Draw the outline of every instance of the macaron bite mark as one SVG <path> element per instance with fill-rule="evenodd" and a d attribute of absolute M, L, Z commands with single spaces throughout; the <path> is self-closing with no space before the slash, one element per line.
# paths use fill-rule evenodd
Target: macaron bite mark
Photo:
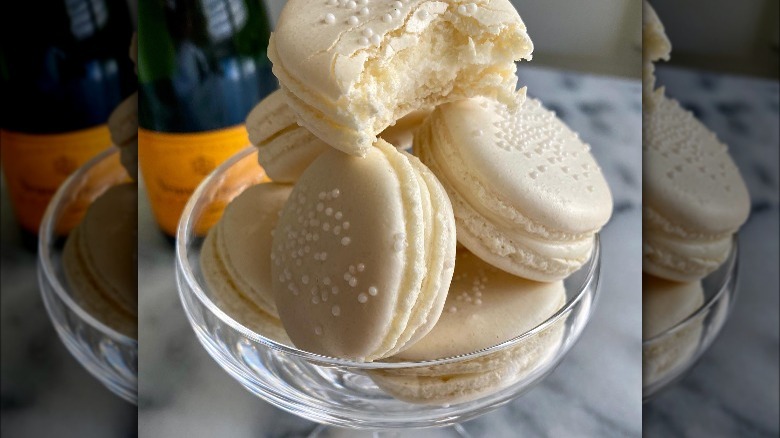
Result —
<path fill-rule="evenodd" d="M 443 105 L 437 108 L 418 131 L 414 141 L 415 152 L 440 180 L 449 194 L 454 210 L 459 242 L 485 261 L 509 273 L 538 281 L 561 280 L 579 268 L 589 259 L 594 243 L 594 235 L 609 219 L 612 209 L 611 193 L 587 145 L 557 117 L 534 99 L 527 99 L 513 110 L 495 100 L 479 97 Z"/>
<path fill-rule="evenodd" d="M 509 0 L 486 0 L 468 3 L 452 0 L 439 1 L 419 0 L 389 1 L 289 0 L 283 9 L 275 31 L 271 36 L 268 53 L 276 76 L 301 124 L 325 142 L 349 154 L 361 156 L 366 154 L 380 132 L 405 115 L 415 110 L 477 95 L 492 96 L 508 104 L 514 104 L 512 97 L 517 83 L 515 61 L 530 59 L 533 47 L 523 22 Z"/>
<path fill-rule="evenodd" d="M 370 361 L 392 355 L 426 334 L 439 318 L 453 273 L 455 253 L 455 228 L 451 206 L 444 190 L 432 174 L 413 157 L 398 151 L 381 139 L 363 158 L 353 157 L 333 149 L 321 155 L 302 175 L 285 205 L 274 233 L 272 256 L 273 290 L 280 318 L 295 346 L 318 354 L 361 361 Z"/>

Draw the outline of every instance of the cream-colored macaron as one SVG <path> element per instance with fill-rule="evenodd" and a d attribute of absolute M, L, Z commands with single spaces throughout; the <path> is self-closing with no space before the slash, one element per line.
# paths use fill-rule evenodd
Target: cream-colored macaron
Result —
<path fill-rule="evenodd" d="M 515 110 L 488 98 L 474 98 L 439 106 L 416 133 L 414 151 L 437 176 L 449 193 L 455 213 L 459 242 L 485 261 L 512 274 L 539 281 L 550 281 L 563 279 L 583 265 L 589 259 L 594 243 L 594 235 L 609 219 L 612 209 L 611 193 L 599 167 L 589 152 L 590 148 L 553 113 L 543 107 L 538 100 L 528 99 Z"/>
<path fill-rule="evenodd" d="M 120 151 L 120 161 L 132 179 L 137 180 L 138 158 L 138 101 L 137 99 L 138 93 L 134 93 L 116 107 L 109 117 L 108 124 L 112 142 Z"/>
<path fill-rule="evenodd" d="M 380 132 L 411 111 L 477 95 L 493 96 L 509 104 L 517 84 L 515 61 L 531 58 L 532 44 L 522 20 L 509 0 L 488 0 L 472 3 L 450 0 L 441 1 L 419 0 L 393 1 L 341 0 L 290 0 L 285 5 L 269 43 L 268 55 L 273 63 L 273 70 L 288 98 L 289 103 L 302 125 L 328 144 L 352 155 L 365 155 Z"/>
<path fill-rule="evenodd" d="M 297 124 L 295 114 L 287 104 L 287 100 L 281 90 L 277 90 L 269 95 L 253 108 L 247 117 L 246 122 L 250 142 L 258 148 L 258 161 L 270 179 L 276 182 L 295 182 L 303 172 L 319 155 L 328 150 L 329 146 L 306 129 Z"/>
<path fill-rule="evenodd" d="M 258 161 L 270 179 L 276 182 L 295 182 L 309 165 L 321 154 L 331 148 L 305 128 L 297 124 L 297 117 L 287 104 L 286 98 L 280 89 L 269 95 L 254 107 L 247 117 L 246 122 L 250 142 L 258 148 Z M 399 120 L 380 134 L 380 138 L 402 150 L 410 148 L 412 144 L 413 133 L 432 109 L 423 109 L 411 113 Z"/>
<path fill-rule="evenodd" d="M 65 276 L 71 293 L 78 303 L 89 313 L 105 324 L 130 337 L 137 338 L 137 186 L 133 183 L 125 183 L 111 187 L 91 204 L 80 224 L 69 235 L 63 251 L 62 263 Z"/>
<path fill-rule="evenodd" d="M 686 283 L 674 282 L 643 274 L 642 307 L 643 340 L 648 340 L 667 331 L 688 318 L 704 304 L 704 295 L 700 281 Z M 702 331 L 702 319 L 690 321 L 676 331 L 643 346 L 643 386 L 648 386 L 665 377 L 694 354 L 698 346 Z"/>
<path fill-rule="evenodd" d="M 394 354 L 428 333 L 438 319 L 446 297 L 455 261 L 455 227 L 451 205 L 444 190 L 434 176 L 414 156 L 398 151 L 380 138 L 363 158 L 354 157 L 333 149 L 320 156 L 301 176 L 283 210 L 274 234 L 272 257 L 273 289 L 280 318 L 295 346 L 315 353 L 360 361 L 371 361 Z"/>
<path fill-rule="evenodd" d="M 654 93 L 652 102 L 643 113 L 643 271 L 670 280 L 686 282 L 698 280 L 715 270 L 725 261 L 732 247 L 732 236 L 747 219 L 750 206 L 749 194 L 738 169 L 730 157 L 726 146 L 691 113 L 680 106 L 678 102 L 663 95 L 663 88 Z"/>
<path fill-rule="evenodd" d="M 663 25 L 655 11 L 648 2 L 644 0 L 643 5 L 642 37 L 643 63 L 643 93 L 647 95 L 653 92 L 655 87 L 654 63 L 660 60 L 670 60 L 671 44 L 667 36 Z"/>
<path fill-rule="evenodd" d="M 526 333 L 555 314 L 567 301 L 562 281 L 546 283 L 536 282 L 511 275 L 486 263 L 466 250 L 458 250 L 454 276 L 442 315 L 432 331 L 408 349 L 394 356 L 395 361 L 426 361 L 463 355 L 491 347 Z M 457 403 L 474 399 L 506 387 L 546 363 L 560 344 L 563 334 L 561 325 L 556 324 L 509 349 L 476 359 L 448 364 L 416 368 L 371 372 L 371 377 L 380 387 L 399 399 L 415 403 Z"/>
<path fill-rule="evenodd" d="M 292 186 L 274 183 L 263 183 L 248 188 L 233 200 L 226 208 L 219 222 L 210 230 L 203 245 L 200 260 L 202 271 L 209 288 L 209 295 L 222 310 L 247 327 L 268 338 L 292 346 L 279 320 L 272 292 L 271 265 L 272 232 L 278 220 L 278 215 L 292 190 Z"/>

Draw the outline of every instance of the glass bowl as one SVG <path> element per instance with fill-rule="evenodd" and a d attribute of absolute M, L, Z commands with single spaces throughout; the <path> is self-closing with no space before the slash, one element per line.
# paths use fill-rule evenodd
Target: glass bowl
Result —
<path fill-rule="evenodd" d="M 592 313 L 599 283 L 600 249 L 598 237 L 591 259 L 566 280 L 566 305 L 541 324 L 518 337 L 489 348 L 461 356 L 423 362 L 398 362 L 385 359 L 368 364 L 318 355 L 278 343 L 250 330 L 217 307 L 201 272 L 199 260 L 201 248 L 207 228 L 202 225 L 214 203 L 225 204 L 223 196 L 234 196 L 264 178 L 254 147 L 248 147 L 227 160 L 202 182 L 186 205 L 178 228 L 176 248 L 176 277 L 181 300 L 186 314 L 200 342 L 219 365 L 251 392 L 275 406 L 310 420 L 324 424 L 357 429 L 385 430 L 390 429 L 447 426 L 475 417 L 505 404 L 527 391 L 553 371 L 579 337 Z M 499 364 L 514 354 L 524 355 L 535 354 L 534 358 L 514 367 L 498 387 L 465 401 L 441 404 L 415 404 L 396 399 L 375 383 L 373 379 L 416 379 L 418 375 L 438 374 L 445 380 L 477 363 Z M 232 194 L 221 193 L 222 181 L 242 179 L 247 182 Z M 543 354 L 532 350 L 534 345 L 544 345 Z"/>
<path fill-rule="evenodd" d="M 704 294 L 703 305 L 686 318 L 670 328 L 642 342 L 643 367 L 660 357 L 671 365 L 651 378 L 643 374 L 643 402 L 648 401 L 660 391 L 680 379 L 691 369 L 698 359 L 714 341 L 724 324 L 736 298 L 738 270 L 738 240 L 735 235 L 731 250 L 725 262 L 715 271 L 702 279 L 702 287 Z"/>
<path fill-rule="evenodd" d="M 112 147 L 99 154 L 73 173 L 60 187 L 53 197 L 43 217 L 39 235 L 38 262 L 38 280 L 43 301 L 50 319 L 63 343 L 73 356 L 95 377 L 111 391 L 133 404 L 137 404 L 137 366 L 138 344 L 136 340 L 122 334 L 97 319 L 79 306 L 65 277 L 62 264 L 63 247 L 67 234 L 80 220 L 86 205 L 98 197 L 110 187 L 128 181 L 127 173 L 120 163 L 118 149 Z"/>

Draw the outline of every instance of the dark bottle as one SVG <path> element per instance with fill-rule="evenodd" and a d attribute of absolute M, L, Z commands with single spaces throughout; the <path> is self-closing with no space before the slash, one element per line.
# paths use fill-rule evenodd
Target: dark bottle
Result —
<path fill-rule="evenodd" d="M 139 0 L 139 163 L 156 220 L 166 234 L 173 237 L 184 205 L 201 180 L 219 164 L 249 143 L 243 120 L 253 106 L 277 87 L 266 52 L 270 33 L 270 23 L 262 0 Z"/>
<path fill-rule="evenodd" d="M 34 247 L 42 215 L 55 191 L 68 175 L 111 143 L 106 122 L 112 110 L 136 88 L 136 81 L 128 51 L 132 33 L 132 23 L 127 4 L 124 0 L 47 0 L 43 1 L 3 1 L 0 16 L 0 80 L 2 116 L 0 120 L 0 152 L 8 193 L 26 245 Z M 80 207 L 70 209 L 73 217 L 65 220 L 74 226 L 88 205 L 86 200 Z"/>

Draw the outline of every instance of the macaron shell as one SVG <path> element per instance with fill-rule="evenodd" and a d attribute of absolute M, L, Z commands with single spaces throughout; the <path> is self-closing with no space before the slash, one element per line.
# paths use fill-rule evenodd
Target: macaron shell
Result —
<path fill-rule="evenodd" d="M 700 282 L 683 283 L 667 281 L 643 274 L 643 339 L 648 339 L 668 330 L 687 318 L 704 304 L 704 296 Z M 657 382 L 672 373 L 694 355 L 699 344 L 703 329 L 703 319 L 699 317 L 689 322 L 674 333 L 643 346 L 643 385 L 647 386 Z"/>
<path fill-rule="evenodd" d="M 423 322 L 414 324 L 417 328 L 409 333 L 409 337 L 402 338 L 399 342 L 405 344 L 404 348 L 413 345 L 421 338 L 427 335 L 436 324 L 441 314 L 450 287 L 455 265 L 457 238 L 453 211 L 448 197 L 444 188 L 429 169 L 417 158 L 407 153 L 403 153 L 418 174 L 421 190 L 429 199 L 424 204 L 426 220 L 425 239 L 426 239 L 427 269 L 421 288 L 422 293 L 432 295 L 432 298 L 422 299 L 422 303 L 431 303 L 430 307 L 416 306 L 416 311 L 426 309 L 417 319 Z"/>
<path fill-rule="evenodd" d="M 401 360 L 420 361 L 458 356 L 487 348 L 521 335 L 548 319 L 565 303 L 565 290 L 562 281 L 546 283 L 530 281 L 507 273 L 485 262 L 467 250 L 459 250 L 457 256 L 454 274 L 443 312 L 433 330 L 411 347 L 395 356 Z"/>
<path fill-rule="evenodd" d="M 520 343 L 505 354 L 501 353 L 493 354 L 461 364 L 462 371 L 456 370 L 454 366 L 438 366 L 423 368 L 416 375 L 413 368 L 400 373 L 389 371 L 370 371 L 369 375 L 377 385 L 395 398 L 412 403 L 423 404 L 452 404 L 469 402 L 494 393 L 510 386 L 549 363 L 562 343 L 564 331 L 564 325 L 557 323 L 530 339 Z"/>
<path fill-rule="evenodd" d="M 296 114 L 289 109 L 285 95 L 282 90 L 276 90 L 267 96 L 256 105 L 246 117 L 246 127 L 249 137 L 250 142 L 254 145 L 259 145 L 278 135 L 279 133 L 296 125 Z"/>
<path fill-rule="evenodd" d="M 397 314 L 399 300 L 409 309 L 416 300 L 415 296 L 399 296 L 407 280 L 406 272 L 417 272 L 421 282 L 423 272 L 423 231 L 419 189 L 416 179 L 410 184 L 411 175 L 403 181 L 384 153 L 377 148 L 372 148 L 365 158 L 355 158 L 334 150 L 322 154 L 301 176 L 283 210 L 273 239 L 273 290 L 281 319 L 290 337 L 297 347 L 320 354 L 361 360 L 372 360 L 374 355 L 383 353 L 404 328 L 398 326 L 409 317 L 409 310 Z M 418 191 L 410 194 L 404 193 L 409 189 Z"/>
<path fill-rule="evenodd" d="M 451 21 L 457 13 L 457 2 L 417 0 L 378 3 L 356 2 L 355 7 L 335 1 L 311 2 L 307 0 L 292 0 L 287 2 L 281 13 L 273 37 L 276 53 L 284 57 L 274 61 L 275 73 L 279 64 L 299 81 L 305 81 L 325 99 L 335 101 L 341 99 L 358 81 L 363 70 L 363 64 L 370 54 L 378 57 L 376 44 L 362 44 L 361 37 L 370 38 L 375 35 L 381 39 L 379 48 L 383 48 L 392 39 L 394 50 L 384 56 L 401 51 L 416 41 L 416 36 L 426 31 L 439 16 Z M 525 26 L 511 3 L 506 0 L 489 0 L 481 3 L 466 25 L 473 32 L 482 31 L 489 35 L 511 30 L 524 36 L 523 57 L 530 57 L 533 46 L 525 31 Z M 333 21 L 329 23 L 328 14 L 333 14 Z M 371 37 L 364 31 L 371 28 Z M 361 10 L 364 6 L 368 9 L 365 14 Z"/>
<path fill-rule="evenodd" d="M 659 90 L 654 97 L 652 107 L 643 113 L 643 209 L 653 212 L 643 224 L 645 229 L 654 232 L 668 224 L 673 224 L 676 228 L 675 232 L 682 238 L 695 238 L 702 236 L 722 237 L 726 233 L 734 233 L 747 219 L 750 206 L 749 195 L 741 175 L 728 153 L 727 147 L 689 112 L 685 110 L 674 100 L 663 96 L 663 90 Z M 660 222 L 653 218 L 663 218 Z"/>
<path fill-rule="evenodd" d="M 440 106 L 431 117 L 435 136 L 439 140 L 429 146 L 442 167 L 449 168 L 452 183 L 470 203 L 525 227 L 528 232 L 533 232 L 532 227 L 545 228 L 554 234 L 577 235 L 592 233 L 602 227 L 610 217 L 612 209 L 611 193 L 597 163 L 589 152 L 590 148 L 551 111 L 544 108 L 537 99 L 527 99 L 514 112 L 493 99 L 474 98 Z M 457 158 L 442 162 L 451 155 Z"/>
<path fill-rule="evenodd" d="M 733 246 L 733 238 L 730 234 L 723 238 L 697 241 L 683 239 L 658 233 L 645 233 L 643 240 L 643 271 L 662 278 L 680 282 L 692 282 L 703 278 L 715 270 L 725 262 Z"/>
<path fill-rule="evenodd" d="M 309 165 L 322 153 L 329 149 L 328 145 L 323 142 L 304 128 L 297 124 L 297 117 L 287 104 L 287 100 L 282 90 L 277 90 L 269 95 L 254 107 L 247 117 L 246 124 L 250 142 L 258 148 L 258 161 L 270 179 L 276 182 L 289 183 L 295 182 Z"/>
<path fill-rule="evenodd" d="M 137 210 L 138 195 L 136 183 L 125 183 L 111 187 L 91 204 L 80 225 L 80 236 L 78 240 L 81 255 L 86 263 L 85 267 L 91 272 L 93 278 L 106 296 L 120 306 L 124 311 L 133 316 L 137 315 Z"/>
<path fill-rule="evenodd" d="M 70 292 L 79 304 L 90 314 L 117 331 L 133 338 L 137 336 L 137 187 L 132 182 L 111 187 L 93 202 L 79 225 L 69 235 L 63 251 L 62 264 Z"/>
<path fill-rule="evenodd" d="M 466 5 L 423 0 L 369 5 L 333 2 L 317 3 L 301 0 L 286 3 L 270 41 L 268 53 L 276 75 L 292 109 L 298 114 L 301 123 L 323 141 L 350 154 L 363 156 L 378 134 L 398 119 L 416 109 L 479 94 L 497 96 L 508 103 L 516 85 L 514 60 L 529 58 L 533 47 L 520 18 L 508 0 L 490 0 L 466 11 Z M 444 46 L 458 51 L 444 50 Z M 457 41 L 470 41 L 466 45 Z"/>
<path fill-rule="evenodd" d="M 704 302 L 704 293 L 700 281 L 684 283 L 667 280 L 643 273 L 642 299 L 643 303 L 643 339 L 649 339 L 671 328 L 685 319 L 701 307 Z"/>
<path fill-rule="evenodd" d="M 236 279 L 226 268 L 224 262 L 219 255 L 219 250 L 217 246 L 217 228 L 213 228 L 207 236 L 201 248 L 200 262 L 203 274 L 209 289 L 206 293 L 216 306 L 232 318 L 252 331 L 272 340 L 289 346 L 293 345 L 286 333 L 280 320 L 258 307 L 256 303 L 247 299 L 244 294 L 236 285 Z M 260 260 L 263 253 L 270 263 L 270 245 L 262 249 L 258 247 L 246 248 L 255 251 L 254 260 Z M 270 279 L 266 279 L 264 283 L 270 284 Z"/>
<path fill-rule="evenodd" d="M 643 62 L 643 108 L 648 105 L 648 99 L 655 89 L 656 78 L 655 75 L 655 62 L 661 60 L 669 61 L 671 50 L 671 44 L 665 32 L 664 27 L 656 13 L 650 4 L 645 0 L 643 0 L 642 44 L 643 54 L 642 58 Z"/>
<path fill-rule="evenodd" d="M 112 143 L 120 149 L 120 161 L 128 173 L 133 179 L 137 179 L 138 159 L 138 140 L 137 136 L 138 126 L 138 119 L 137 115 L 138 111 L 137 98 L 138 93 L 136 92 L 119 104 L 110 115 L 108 121 L 108 126 L 111 135 Z"/>
<path fill-rule="evenodd" d="M 292 191 L 292 186 L 272 183 L 265 183 L 250 187 L 240 194 L 226 208 L 214 231 L 217 253 L 227 274 L 231 278 L 242 297 L 252 302 L 266 313 L 278 319 L 278 315 L 272 292 L 271 265 L 272 231 L 276 225 L 279 213 Z"/>

